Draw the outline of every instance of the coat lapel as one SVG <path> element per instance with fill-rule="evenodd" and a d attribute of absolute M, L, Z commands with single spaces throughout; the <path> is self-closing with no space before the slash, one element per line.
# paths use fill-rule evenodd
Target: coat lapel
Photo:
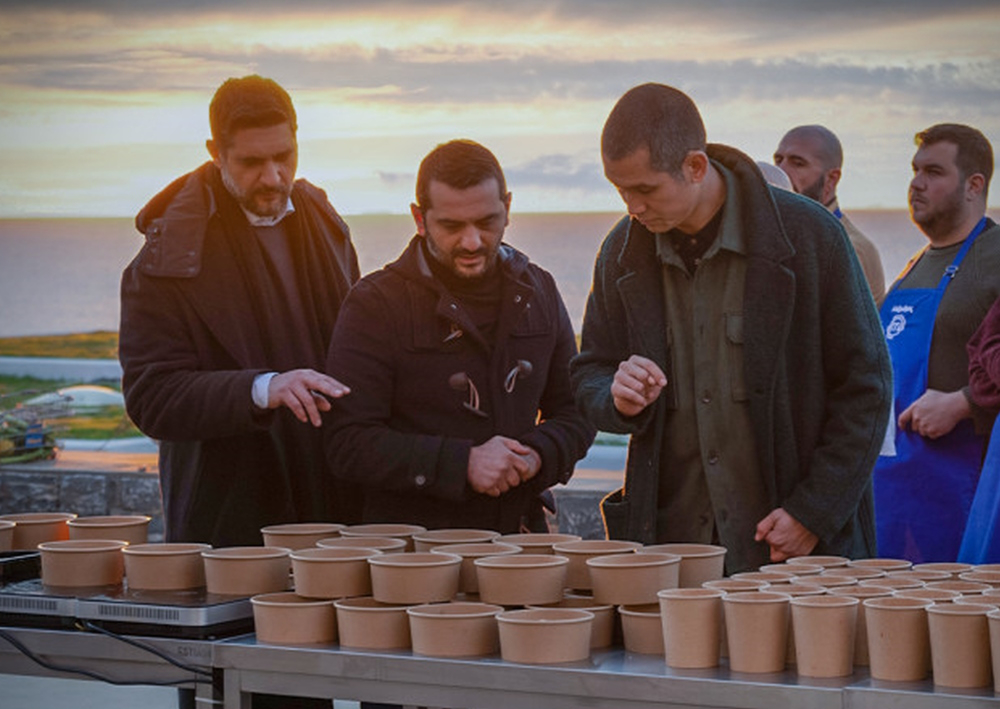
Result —
<path fill-rule="evenodd" d="M 671 380 L 668 356 L 661 270 L 655 251 L 655 236 L 634 221 L 630 225 L 628 234 L 619 259 L 626 272 L 616 282 L 628 321 L 628 332 L 635 342 L 619 343 L 623 347 L 628 347 L 630 352 L 640 354 L 656 362 Z"/>
<path fill-rule="evenodd" d="M 206 237 L 203 249 L 202 270 L 199 278 L 178 281 L 178 287 L 185 295 L 188 302 L 206 327 L 241 368 L 254 369 L 267 366 L 266 355 L 260 332 L 250 306 L 250 296 L 235 260 L 225 248 L 223 239 L 215 238 L 209 233 Z"/>

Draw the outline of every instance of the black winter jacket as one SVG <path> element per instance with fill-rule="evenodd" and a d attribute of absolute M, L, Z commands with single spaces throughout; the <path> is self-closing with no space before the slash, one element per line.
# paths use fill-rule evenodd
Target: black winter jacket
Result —
<path fill-rule="evenodd" d="M 565 307 L 550 274 L 508 245 L 501 245 L 502 297 L 494 347 L 488 347 L 458 302 L 431 273 L 417 236 L 397 261 L 361 280 L 352 290 L 341 309 L 328 357 L 328 373 L 351 387 L 351 395 L 336 401 L 328 419 L 327 453 L 336 476 L 365 485 L 364 520 L 372 522 L 409 522 L 432 528 L 453 527 L 488 528 L 507 533 L 516 532 L 537 502 L 538 493 L 557 483 L 565 483 L 593 440 L 594 432 L 575 407 L 568 374 L 569 361 L 576 352 L 575 338 Z M 496 435 L 511 437 L 537 450 L 543 462 L 538 476 L 497 498 L 474 493 L 466 482 L 469 450 Z M 530 362 L 530 373 L 517 372 L 519 362 Z"/>

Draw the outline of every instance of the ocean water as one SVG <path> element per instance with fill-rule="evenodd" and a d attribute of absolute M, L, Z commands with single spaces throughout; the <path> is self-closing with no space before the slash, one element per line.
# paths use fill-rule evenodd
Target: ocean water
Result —
<path fill-rule="evenodd" d="M 119 314 L 118 298 L 120 273 L 142 245 L 142 238 L 129 218 L 100 219 L 0 219 L 0 337 L 117 330 Z M 620 213 L 514 214 L 505 239 L 552 273 L 559 286 L 576 329 L 581 325 L 596 252 L 607 231 L 622 217 Z M 925 237 L 911 224 L 906 210 L 851 210 L 850 218 L 874 241 L 881 253 L 887 281 L 891 281 L 913 253 L 924 245 Z M 345 217 L 351 229 L 363 274 L 376 269 L 393 260 L 412 237 L 413 227 L 410 215 L 366 215 Z"/>

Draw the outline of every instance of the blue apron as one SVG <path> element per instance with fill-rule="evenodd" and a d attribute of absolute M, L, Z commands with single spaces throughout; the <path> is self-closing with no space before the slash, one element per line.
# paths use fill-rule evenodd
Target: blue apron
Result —
<path fill-rule="evenodd" d="M 894 414 L 890 425 L 895 428 L 895 456 L 879 456 L 873 478 L 878 552 L 880 556 L 908 559 L 916 563 L 956 560 L 979 475 L 983 438 L 975 434 L 972 420 L 964 419 L 948 434 L 936 439 L 926 438 L 908 429 L 899 429 L 898 416 L 927 390 L 927 367 L 937 311 L 946 289 L 975 240 L 985 227 L 985 218 L 973 230 L 936 288 L 898 289 L 901 277 L 883 301 L 880 313 L 894 372 Z"/>
<path fill-rule="evenodd" d="M 970 511 L 958 556 L 958 561 L 971 564 L 1000 563 L 1000 417 L 995 423 Z"/>

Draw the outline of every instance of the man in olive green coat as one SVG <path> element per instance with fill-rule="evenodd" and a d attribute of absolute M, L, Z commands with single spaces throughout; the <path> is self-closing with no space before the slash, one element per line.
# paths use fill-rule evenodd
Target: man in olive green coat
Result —
<path fill-rule="evenodd" d="M 605 173 L 625 201 L 630 215 L 611 230 L 599 253 L 583 328 L 581 352 L 571 367 L 578 406 L 599 429 L 631 434 L 625 486 L 602 503 L 608 536 L 645 542 L 716 542 L 728 547 L 726 570 L 732 572 L 811 553 L 866 557 L 875 553 L 870 474 L 884 435 L 891 397 L 891 370 L 875 306 L 851 246 L 834 217 L 813 201 L 767 185 L 750 159 L 732 148 L 706 144 L 703 123 L 691 99 L 671 87 L 649 83 L 626 92 L 611 113 L 601 138 Z"/>

